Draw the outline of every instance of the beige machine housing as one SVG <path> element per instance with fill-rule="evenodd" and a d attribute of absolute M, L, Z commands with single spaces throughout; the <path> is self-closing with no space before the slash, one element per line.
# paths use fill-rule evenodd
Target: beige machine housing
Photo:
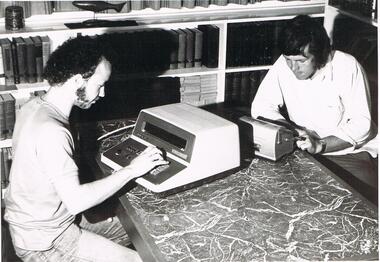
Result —
<path fill-rule="evenodd" d="M 291 153 L 294 149 L 294 134 L 288 129 L 283 126 L 272 123 L 264 120 L 254 119 L 248 116 L 244 116 L 239 118 L 239 126 L 241 134 L 246 138 L 254 145 L 255 155 L 260 156 L 264 158 L 276 161 L 285 155 Z"/>

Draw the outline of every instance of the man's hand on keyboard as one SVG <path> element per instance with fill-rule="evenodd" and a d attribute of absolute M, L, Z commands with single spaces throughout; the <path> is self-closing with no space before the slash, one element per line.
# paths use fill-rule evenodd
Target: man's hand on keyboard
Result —
<path fill-rule="evenodd" d="M 134 177 L 136 178 L 145 174 L 157 166 L 162 165 L 168 164 L 168 161 L 164 160 L 162 151 L 155 147 L 147 147 L 146 149 L 139 154 L 136 158 L 131 161 L 130 165 L 125 168 L 127 168 L 133 171 Z"/>

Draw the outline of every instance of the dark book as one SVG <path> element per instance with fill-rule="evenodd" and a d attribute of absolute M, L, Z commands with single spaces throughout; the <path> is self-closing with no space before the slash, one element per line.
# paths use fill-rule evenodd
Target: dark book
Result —
<path fill-rule="evenodd" d="M 2 140 L 6 139 L 6 130 L 5 113 L 5 102 L 1 95 L 0 96 L 0 140 Z"/>
<path fill-rule="evenodd" d="M 35 48 L 36 69 L 36 71 L 37 82 L 42 82 L 43 80 L 42 73 L 43 75 L 43 58 L 42 43 L 41 38 L 38 36 L 32 36 L 31 39 L 33 40 Z"/>
<path fill-rule="evenodd" d="M 177 33 L 178 37 L 178 57 L 177 61 L 178 61 L 177 67 L 178 69 L 185 68 L 186 52 L 186 33 L 180 29 L 175 29 L 177 30 L 173 30 Z"/>
<path fill-rule="evenodd" d="M 206 67 L 213 68 L 218 67 L 219 45 L 219 29 L 217 26 L 213 25 L 200 25 L 199 24 L 198 29 L 203 32 L 203 38 L 202 59 L 202 64 L 206 66 Z"/>
<path fill-rule="evenodd" d="M 145 3 L 144 4 L 145 8 L 150 8 L 154 10 L 159 10 L 161 6 L 160 0 L 147 0 L 143 2 Z"/>
<path fill-rule="evenodd" d="M 204 7 L 207 8 L 209 6 L 210 2 L 209 0 L 195 0 L 195 5 L 198 6 Z"/>
<path fill-rule="evenodd" d="M 227 73 L 225 76 L 225 92 L 224 101 L 227 102 L 227 103 L 232 101 L 232 83 L 234 75 L 234 73 Z"/>
<path fill-rule="evenodd" d="M 190 29 L 194 34 L 194 67 L 201 67 L 202 63 L 202 56 L 203 38 L 203 32 L 196 28 L 192 28 L 194 29 Z"/>
<path fill-rule="evenodd" d="M 181 2 L 181 0 L 169 0 L 168 3 L 168 7 L 171 8 L 180 9 L 182 7 Z"/>
<path fill-rule="evenodd" d="M 16 51 L 17 69 L 19 82 L 17 83 L 27 83 L 27 69 L 26 44 L 23 38 L 21 37 L 14 37 L 13 40 L 13 44 L 15 45 Z"/>
<path fill-rule="evenodd" d="M 220 6 L 226 6 L 228 3 L 228 1 L 226 0 L 214 0 L 213 4 Z"/>
<path fill-rule="evenodd" d="M 169 35 L 171 43 L 172 48 L 170 52 L 170 69 L 177 69 L 178 67 L 178 53 L 179 39 L 178 34 L 176 31 L 172 30 L 168 30 Z"/>
<path fill-rule="evenodd" d="M 4 152 L 5 148 L 1 148 L 0 151 L 0 164 L 1 180 L 1 189 L 5 189 L 8 185 L 8 176 L 7 178 L 4 166 Z"/>
<path fill-rule="evenodd" d="M 26 44 L 26 76 L 28 83 L 33 83 L 37 82 L 36 60 L 36 49 L 33 40 L 29 37 L 25 37 L 24 40 Z"/>
<path fill-rule="evenodd" d="M 250 72 L 242 72 L 241 82 L 240 95 L 240 102 L 242 105 L 249 106 L 250 86 Z"/>
<path fill-rule="evenodd" d="M 237 103 L 241 102 L 240 101 L 240 99 L 241 83 L 242 77 L 241 72 L 235 72 L 237 73 L 233 73 L 232 86 L 232 102 Z"/>
<path fill-rule="evenodd" d="M 5 128 L 6 138 L 12 138 L 16 115 L 15 117 L 15 99 L 10 93 L 0 94 L 1 98 L 2 97 L 4 104 L 4 108 Z"/>
<path fill-rule="evenodd" d="M 2 163 L 2 167 L 1 171 L 4 171 L 4 174 L 1 176 L 4 177 L 5 185 L 6 186 L 7 186 L 9 182 L 9 180 L 10 170 L 12 161 L 11 148 L 3 148 L 2 147 L 1 152 L 2 158 L 1 156 Z"/>
<path fill-rule="evenodd" d="M 183 0 L 182 2 L 182 6 L 188 8 L 194 8 L 195 6 L 195 0 Z"/>
<path fill-rule="evenodd" d="M 14 79 L 14 68 L 13 63 L 12 48 L 11 41 L 7 38 L 2 38 L 4 39 L 0 39 L 0 43 L 2 51 L 3 57 L 3 63 L 5 78 L 5 84 L 7 85 L 11 85 L 15 84 Z"/>
<path fill-rule="evenodd" d="M 48 36 L 40 36 L 42 44 L 42 50 L 43 68 L 44 68 L 46 64 L 51 52 L 51 48 L 50 39 Z"/>
<path fill-rule="evenodd" d="M 261 76 L 260 71 L 252 71 L 254 72 L 250 72 L 250 85 L 249 100 L 249 104 L 251 104 L 252 103 L 254 99 L 258 89 L 261 81 L 260 82 L 260 78 Z"/>
<path fill-rule="evenodd" d="M 13 70 L 14 84 L 18 84 L 20 83 L 20 79 L 18 66 L 17 51 L 17 47 L 14 41 L 11 41 L 11 49 L 13 65 Z"/>
<path fill-rule="evenodd" d="M 5 86 L 5 78 L 4 61 L 4 56 L 6 55 L 4 55 L 2 50 L 0 46 L 0 86 Z"/>
<path fill-rule="evenodd" d="M 186 35 L 186 42 L 185 61 L 185 67 L 188 68 L 194 67 L 194 50 L 195 46 L 194 45 L 194 32 L 189 29 L 182 29 L 182 31 L 184 31 Z"/>

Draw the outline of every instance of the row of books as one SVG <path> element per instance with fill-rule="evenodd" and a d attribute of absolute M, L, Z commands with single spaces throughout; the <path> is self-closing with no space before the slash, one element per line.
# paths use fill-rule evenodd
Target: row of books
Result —
<path fill-rule="evenodd" d="M 8 186 L 9 182 L 9 178 L 10 170 L 12 162 L 12 148 L 10 147 L 6 147 L 8 148 L 1 148 L 0 151 L 0 162 L 1 182 L 1 189 L 5 189 Z"/>
<path fill-rule="evenodd" d="M 227 39 L 226 62 L 227 67 L 249 66 L 256 65 L 270 65 L 274 63 L 280 55 L 280 52 L 278 46 L 279 36 L 282 29 L 287 25 L 288 21 L 286 20 L 279 20 L 277 21 L 264 21 L 252 23 L 233 23 L 228 26 L 227 33 Z M 323 18 L 312 18 L 323 25 Z"/>
<path fill-rule="evenodd" d="M 170 8 L 179 9 L 183 7 L 188 8 L 203 7 L 207 8 L 211 5 L 221 6 L 225 6 L 229 4 L 235 4 L 242 5 L 253 4 L 257 2 L 261 2 L 263 0 L 127 0 L 121 11 L 124 13 L 136 10 L 142 10 L 148 8 L 155 10 L 159 10 L 161 8 Z M 22 6 L 24 10 L 24 16 L 29 17 L 35 15 L 51 14 L 54 12 L 68 12 L 83 11 L 72 4 L 72 1 L 0 1 L 0 17 L 4 17 L 4 13 L 5 7 L 12 5 Z M 112 8 L 112 4 L 119 4 L 123 2 L 119 1 L 103 1 L 109 3 L 108 7 Z M 116 13 L 114 9 L 107 9 L 101 13 Z"/>
<path fill-rule="evenodd" d="M 180 77 L 180 86 L 181 102 L 185 102 L 197 106 L 201 106 L 209 104 L 216 103 L 217 95 L 217 75 L 213 74 L 214 75 L 201 75 L 185 77 Z"/>
<path fill-rule="evenodd" d="M 166 30 L 162 29 L 150 29 L 117 33 L 106 34 L 99 36 L 103 44 L 109 52 L 109 57 L 116 73 L 126 74 L 135 73 L 140 74 L 143 72 L 155 72 L 159 73 L 171 69 L 177 69 L 198 67 L 205 66 L 210 68 L 218 66 L 219 40 L 219 28 L 214 25 L 201 25 L 196 28 L 190 28 Z"/>
<path fill-rule="evenodd" d="M 48 36 L 33 36 L 29 37 L 15 37 L 11 40 L 8 38 L 0 38 L 0 84 L 5 85 L 12 85 L 22 83 L 34 83 L 43 81 L 42 76 L 43 68 L 45 65 L 50 54 L 50 40 Z"/>
<path fill-rule="evenodd" d="M 226 74 L 225 89 L 225 102 L 245 106 L 250 106 L 256 94 L 260 84 L 265 76 L 268 70 L 261 70 L 259 71 L 251 71 L 231 73 Z"/>
<path fill-rule="evenodd" d="M 277 46 L 278 33 L 283 22 L 275 21 L 270 21 L 266 22 L 244 23 L 232 24 L 228 26 L 227 40 L 226 63 L 228 67 L 258 65 L 268 65 L 273 63 L 278 57 L 280 55 Z"/>

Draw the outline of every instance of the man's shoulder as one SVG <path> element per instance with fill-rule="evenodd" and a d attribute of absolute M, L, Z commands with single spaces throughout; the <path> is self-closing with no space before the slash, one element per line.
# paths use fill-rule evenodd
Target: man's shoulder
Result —
<path fill-rule="evenodd" d="M 354 66 L 355 65 L 358 63 L 355 57 L 350 54 L 347 53 L 339 50 L 335 50 L 334 53 L 333 59 L 332 62 L 339 65 L 340 64 L 346 67 L 350 65 Z"/>

